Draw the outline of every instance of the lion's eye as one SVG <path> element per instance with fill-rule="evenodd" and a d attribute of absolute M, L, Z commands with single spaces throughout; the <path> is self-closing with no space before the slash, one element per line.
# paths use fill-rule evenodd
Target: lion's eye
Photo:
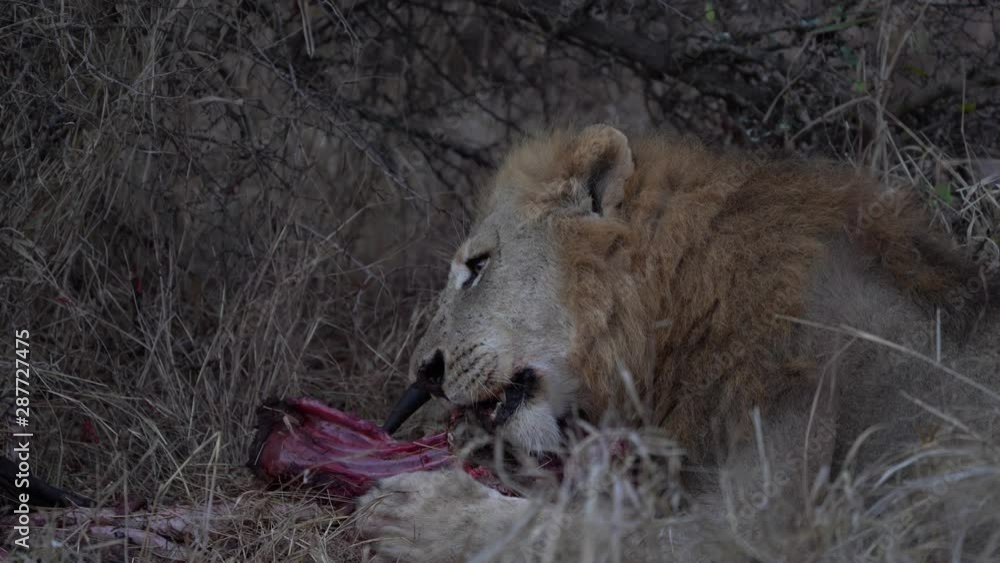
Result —
<path fill-rule="evenodd" d="M 462 286 L 468 287 L 476 282 L 489 261 L 489 253 L 482 253 L 467 260 L 465 264 L 471 274 Z"/>

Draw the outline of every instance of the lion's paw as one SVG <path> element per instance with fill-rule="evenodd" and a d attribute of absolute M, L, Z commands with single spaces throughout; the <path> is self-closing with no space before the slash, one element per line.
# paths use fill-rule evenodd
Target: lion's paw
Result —
<path fill-rule="evenodd" d="M 364 536 L 374 540 L 375 550 L 381 559 L 410 561 L 457 561 L 485 546 L 512 521 L 526 501 L 505 496 L 476 482 L 462 470 L 416 472 L 398 475 L 380 481 L 357 501 L 358 523 Z"/>

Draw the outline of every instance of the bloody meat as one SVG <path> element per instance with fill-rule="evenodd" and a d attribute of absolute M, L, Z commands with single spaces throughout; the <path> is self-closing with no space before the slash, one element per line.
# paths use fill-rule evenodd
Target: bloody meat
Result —
<path fill-rule="evenodd" d="M 376 424 L 308 398 L 269 401 L 258 410 L 258 429 L 249 465 L 262 479 L 283 484 L 299 483 L 324 490 L 338 500 L 351 501 L 369 490 L 376 480 L 404 473 L 462 466 L 473 478 L 511 497 L 517 493 L 501 483 L 494 473 L 487 468 L 466 463 L 450 453 L 447 432 L 442 432 L 411 441 L 397 441 Z"/>

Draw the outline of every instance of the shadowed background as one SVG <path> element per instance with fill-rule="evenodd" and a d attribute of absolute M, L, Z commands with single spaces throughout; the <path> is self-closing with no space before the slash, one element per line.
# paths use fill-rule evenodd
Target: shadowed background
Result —
<path fill-rule="evenodd" d="M 13 373 L 13 328 L 31 330 L 33 470 L 51 483 L 110 505 L 145 499 L 151 507 L 242 497 L 244 514 L 229 521 L 223 533 L 198 533 L 190 542 L 203 558 L 331 560 L 358 556 L 357 538 L 329 508 L 293 520 L 267 509 L 283 495 L 267 495 L 243 467 L 258 405 L 271 396 L 311 395 L 365 416 L 381 420 L 405 382 L 406 364 L 436 288 L 444 281 L 448 256 L 471 219 L 477 190 L 512 141 L 543 126 L 606 121 L 633 132 L 656 130 L 697 135 L 712 145 L 787 150 L 846 161 L 920 193 L 939 223 L 982 260 L 997 263 L 1000 180 L 1000 8 L 988 2 L 648 2 L 552 1 L 412 2 L 87 0 L 70 3 L 9 0 L 0 12 L 0 316 L 6 331 L 0 366 Z M 0 381 L 5 410 L 11 403 L 13 377 Z M 84 533 L 66 540 L 96 558 Z"/>

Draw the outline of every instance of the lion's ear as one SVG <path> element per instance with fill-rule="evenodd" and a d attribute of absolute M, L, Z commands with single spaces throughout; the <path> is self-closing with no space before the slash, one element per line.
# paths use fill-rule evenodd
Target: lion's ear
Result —
<path fill-rule="evenodd" d="M 574 142 L 570 162 L 569 177 L 578 183 L 589 198 L 592 212 L 603 215 L 614 210 L 624 197 L 624 185 L 634 172 L 633 156 L 626 136 L 616 128 L 606 125 L 593 125 L 582 130 Z"/>

